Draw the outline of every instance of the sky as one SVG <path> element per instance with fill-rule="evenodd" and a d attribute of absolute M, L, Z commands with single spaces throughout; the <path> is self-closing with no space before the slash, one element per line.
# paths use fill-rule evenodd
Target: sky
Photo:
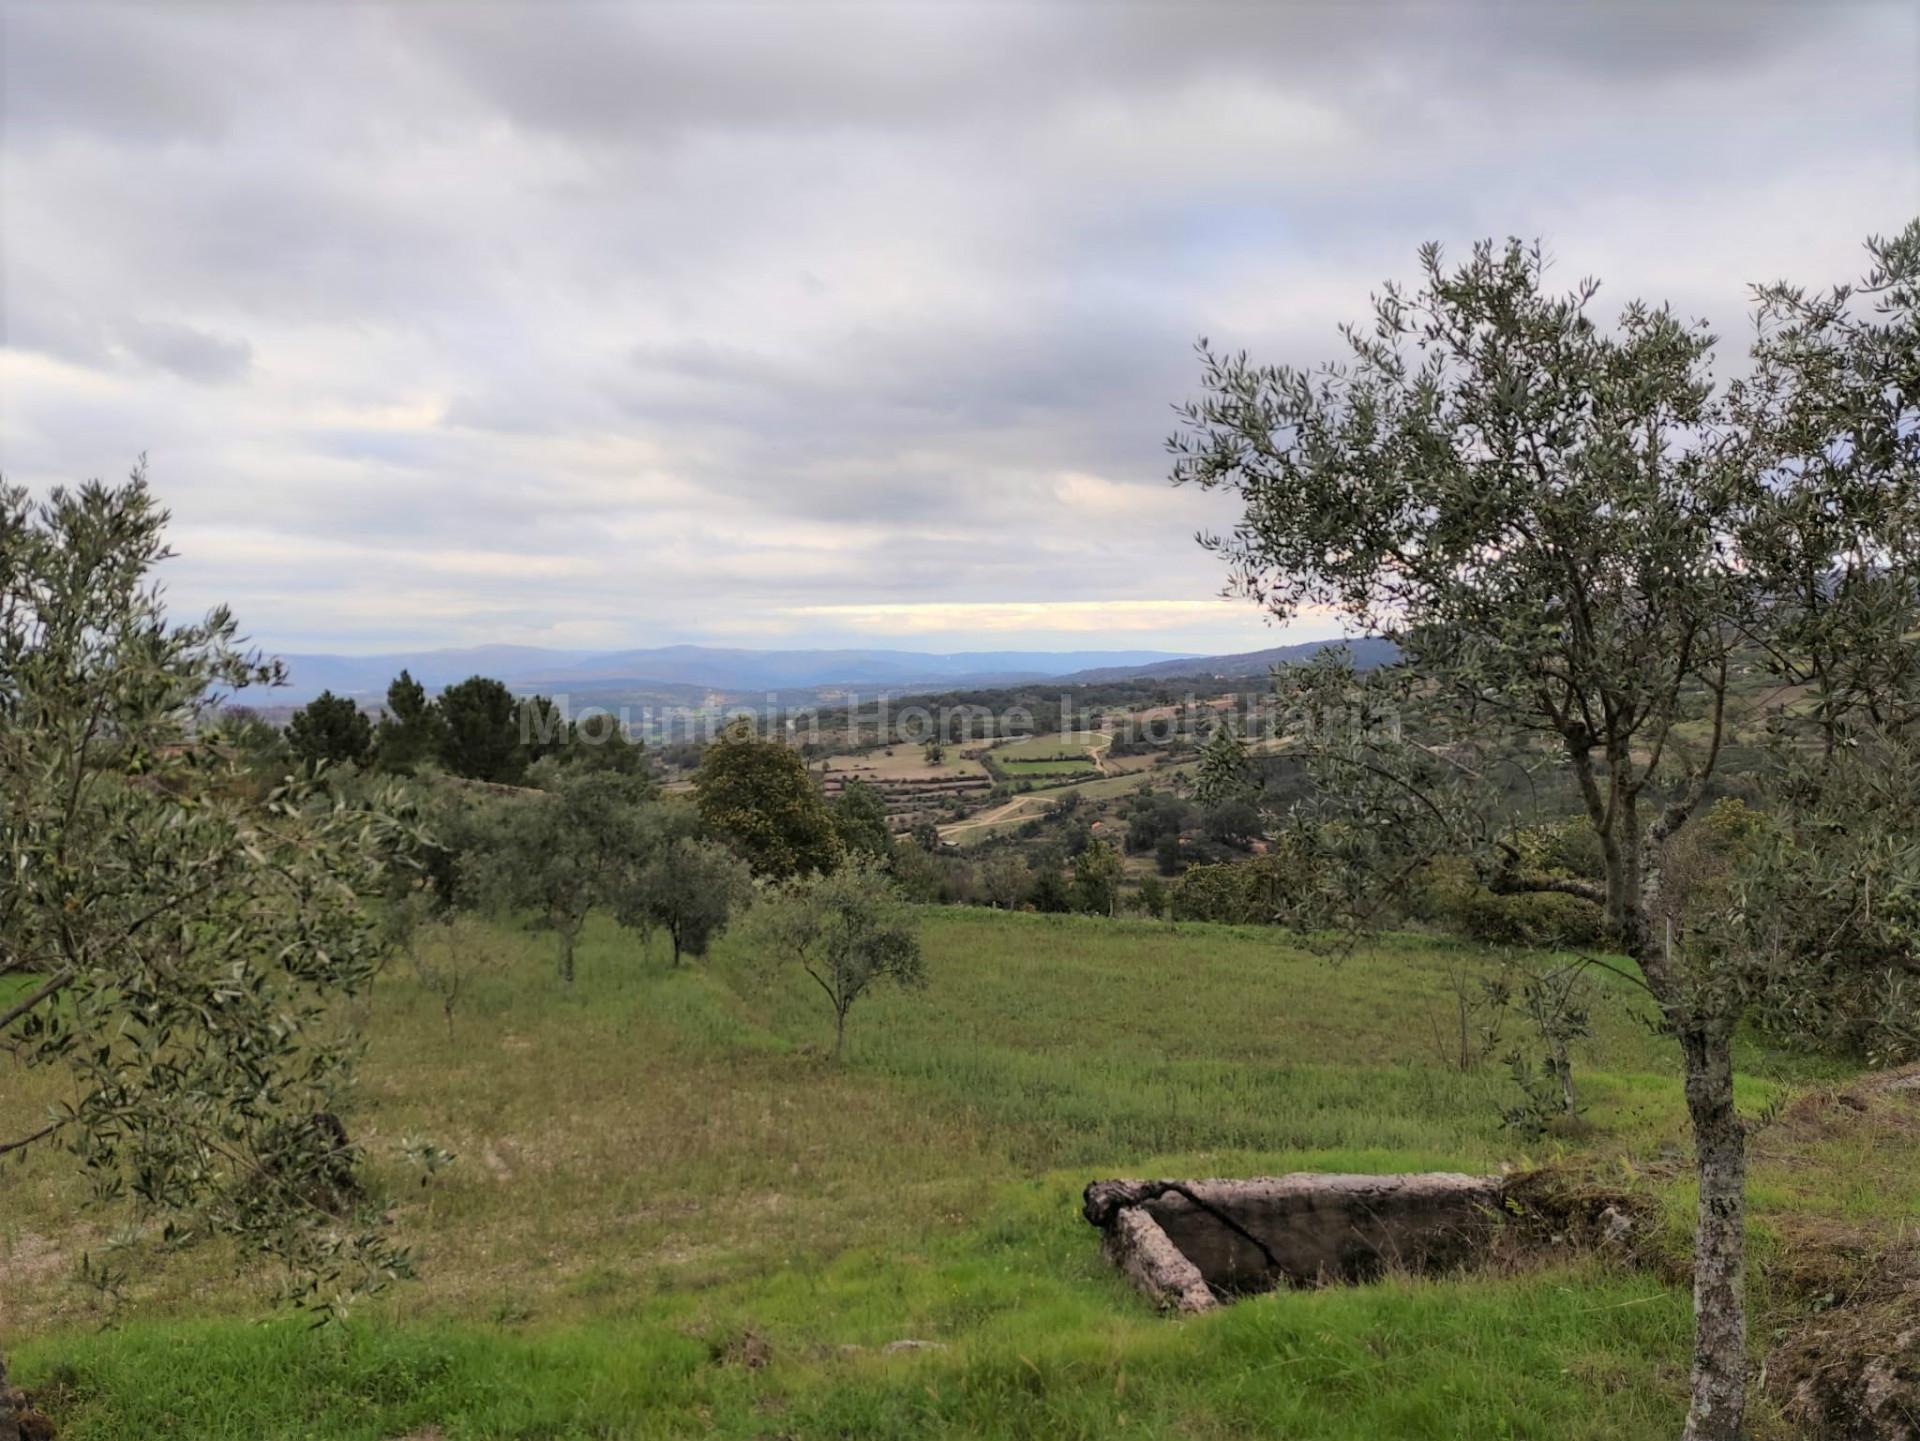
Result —
<path fill-rule="evenodd" d="M 1860 272 L 1863 239 L 1920 213 L 1920 5 L 1772 4 L 854 4 L 206 4 L 0 0 L 0 473 L 34 489 L 124 473 L 140 454 L 174 518 L 166 586 L 181 614 L 228 602 L 256 641 L 278 650 L 356 652 L 508 642 L 587 649 L 669 644 L 1237 651 L 1332 633 L 1311 619 L 1281 633 L 1236 599 L 1193 532 L 1232 523 L 1229 499 L 1167 484 L 1171 406 L 1196 391 L 1195 339 L 1301 366 L 1329 359 L 1381 280 L 1411 277 L 1419 243 L 1538 236 L 1567 282 L 1599 275 L 1602 316 L 1637 294 L 1707 318 L 1740 354 L 1750 281 L 1838 282 Z"/>

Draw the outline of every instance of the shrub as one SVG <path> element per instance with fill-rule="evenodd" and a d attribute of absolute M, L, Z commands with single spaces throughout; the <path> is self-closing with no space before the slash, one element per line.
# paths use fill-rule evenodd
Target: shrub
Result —
<path fill-rule="evenodd" d="M 1191 866 L 1171 889 L 1168 906 L 1174 919 L 1254 924 L 1300 918 L 1310 913 L 1316 898 L 1315 874 L 1311 861 L 1290 846 L 1279 846 L 1266 854 L 1246 861 Z"/>
<path fill-rule="evenodd" d="M 1495 894 L 1481 887 L 1470 897 L 1461 916 L 1460 930 L 1465 937 L 1488 944 L 1548 948 L 1589 948 L 1607 945 L 1609 939 L 1601 909 L 1587 900 L 1559 893 Z"/>
<path fill-rule="evenodd" d="M 1601 908 L 1577 897 L 1556 893 L 1496 894 L 1478 881 L 1469 862 L 1458 856 L 1443 856 L 1428 862 L 1407 889 L 1407 907 L 1411 916 L 1449 929 L 1463 938 L 1491 945 L 1576 948 L 1605 946 L 1609 941 Z"/>

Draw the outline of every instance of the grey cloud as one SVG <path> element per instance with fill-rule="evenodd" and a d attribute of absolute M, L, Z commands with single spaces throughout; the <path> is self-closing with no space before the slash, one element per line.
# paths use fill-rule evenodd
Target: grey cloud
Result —
<path fill-rule="evenodd" d="M 9 275 L 0 290 L 0 347 L 41 354 L 86 369 L 107 370 L 120 363 L 119 351 L 144 364 L 198 383 L 217 384 L 242 378 L 252 366 L 252 348 L 245 339 L 224 336 L 176 320 L 104 315 L 97 305 L 83 304 L 37 273 Z"/>
<path fill-rule="evenodd" d="M 229 382 L 243 377 L 252 366 L 252 348 L 244 338 L 226 338 L 176 321 L 126 321 L 118 330 L 118 337 L 130 352 L 148 363 L 192 381 L 211 384 Z"/>
<path fill-rule="evenodd" d="M 45 276 L 31 271 L 5 274 L 0 289 L 0 346 L 40 354 L 86 368 L 110 364 L 111 356 L 102 324 L 57 289 Z"/>
<path fill-rule="evenodd" d="M 709 128 L 734 131 L 944 124 L 1043 106 L 1081 91 L 1117 91 L 1144 99 L 1198 76 L 1283 75 L 1328 91 L 1373 85 L 1391 60 L 1411 60 L 1428 81 L 1477 75 L 1498 81 L 1518 65 L 1550 73 L 1639 79 L 1735 67 L 1763 52 L 1790 50 L 1813 28 L 1833 22 L 1816 5 L 1636 2 L 1609 7 L 1502 3 L 1462 7 L 1380 1 L 1359 6 L 1226 3 L 1061 6 L 660 4 L 640 7 L 596 3 L 549 7 L 533 25 L 510 7 L 414 7 L 402 26 L 468 84 L 522 124 L 576 134 L 667 139 Z"/>
<path fill-rule="evenodd" d="M 1864 232 L 1898 226 L 1920 190 L 1912 73 L 1920 21 L 1910 9 L 1797 5 L 627 5 L 83 6 L 0 0 L 5 29 L 0 321 L 12 360 L 0 410 L 0 468 L 34 485 L 116 470 L 142 448 L 183 527 L 182 595 L 232 601 L 261 638 L 365 635 L 421 644 L 489 628 L 529 637 L 594 624 L 593 644 L 661 640 L 792 605 L 1214 594 L 1220 575 L 1188 536 L 1225 518 L 1214 499 L 1163 487 L 1169 407 L 1192 390 L 1196 334 L 1296 364 L 1328 358 L 1380 279 L 1407 273 L 1418 241 L 1542 234 L 1573 274 L 1600 270 L 1608 299 L 1667 295 L 1736 335 L 1744 281 L 1785 272 L 1814 283 L 1845 276 Z M 1823 97 L 1817 111 L 1780 105 L 1790 84 Z M 228 387 L 184 406 L 177 380 Z"/>
<path fill-rule="evenodd" d="M 235 109 L 228 58 L 212 40 L 218 34 L 183 10 L 166 17 L 130 6 L 26 0 L 0 8 L 0 109 L 12 145 L 70 132 L 145 146 L 184 138 L 204 142 L 218 139 L 229 127 Z"/>

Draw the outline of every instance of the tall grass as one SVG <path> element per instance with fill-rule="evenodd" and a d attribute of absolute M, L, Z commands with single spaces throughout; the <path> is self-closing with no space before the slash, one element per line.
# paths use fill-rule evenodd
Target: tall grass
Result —
<path fill-rule="evenodd" d="M 924 993 L 881 993 L 855 1006 L 844 1065 L 823 1059 L 831 1022 L 796 976 L 767 972 L 741 944 L 724 943 L 707 966 L 672 969 L 665 954 L 596 921 L 581 948 L 578 986 L 558 984 L 551 936 L 502 932 L 513 963 L 478 981 L 445 1035 L 437 1002 L 396 962 L 371 998 L 362 1085 L 347 1121 L 423 1270 L 341 1333 L 259 1321 L 267 1281 L 212 1249 L 165 1259 L 144 1239 L 129 1248 L 137 1283 L 113 1330 L 102 1300 L 65 1283 L 81 1255 L 114 1239 L 57 1156 L 38 1156 L 0 1172 L 0 1326 L 27 1384 L 47 1388 L 70 1437 L 442 1437 L 933 1436 L 1654 1437 L 1675 1430 L 1686 1347 L 1686 1297 L 1594 1263 L 1259 1298 L 1192 1322 L 1161 1321 L 1107 1269 L 1077 1208 L 1079 1187 L 1097 1175 L 1500 1167 L 1574 1144 L 1652 1186 L 1684 1131 L 1670 1045 L 1645 1025 L 1628 986 L 1609 988 L 1578 1061 L 1594 1130 L 1574 1143 L 1525 1144 L 1499 1125 L 1497 1062 L 1465 1075 L 1444 1067 L 1432 1027 L 1450 1004 L 1447 943 L 1399 936 L 1337 963 L 1259 930 L 934 909 L 925 916 L 930 983 Z M 1750 1105 L 1803 1073 L 1801 1063 L 1748 1046 Z M 399 1157 L 408 1136 L 429 1136 L 461 1157 L 427 1186 Z M 6 1072 L 16 1115 L 54 1095 L 51 1077 Z M 902 1338 L 938 1346 L 886 1354 Z"/>

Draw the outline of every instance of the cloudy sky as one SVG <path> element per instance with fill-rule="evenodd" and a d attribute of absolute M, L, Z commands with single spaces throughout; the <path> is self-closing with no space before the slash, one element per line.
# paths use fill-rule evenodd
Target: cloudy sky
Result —
<path fill-rule="evenodd" d="M 1278 643 L 1246 604 L 1215 599 L 1221 576 L 1190 536 L 1226 517 L 1210 498 L 1165 484 L 1169 405 L 1192 390 L 1194 337 L 1300 364 L 1326 358 L 1379 279 L 1408 273 L 1419 241 L 1542 236 L 1567 277 L 1603 276 L 1602 300 L 1663 296 L 1739 338 L 1748 280 L 1852 276 L 1863 237 L 1920 211 L 1920 6 L 1765 5 L 990 5 L 204 4 L 4 0 L 0 119 L 0 470 L 34 487 L 123 471 L 141 451 L 176 519 L 169 585 L 180 608 L 230 601 L 258 641 L 278 648 L 356 651 L 497 641 L 605 648 L 663 643 L 1236 649 Z"/>

